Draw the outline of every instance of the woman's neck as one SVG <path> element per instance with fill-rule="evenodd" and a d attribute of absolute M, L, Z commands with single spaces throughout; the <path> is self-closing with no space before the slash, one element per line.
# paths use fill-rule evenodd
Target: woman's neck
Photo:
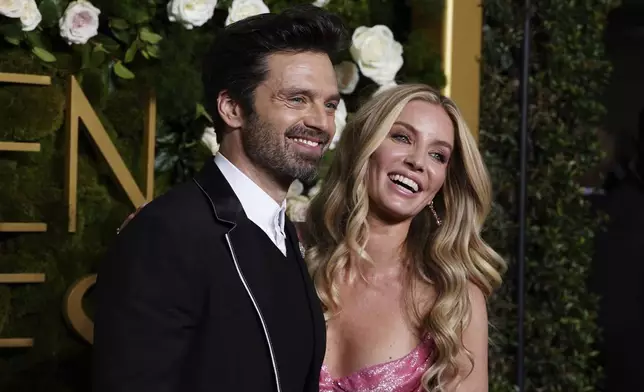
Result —
<path fill-rule="evenodd" d="M 402 267 L 406 258 L 405 245 L 411 222 L 409 221 L 393 224 L 387 223 L 375 217 L 369 216 L 366 221 L 369 226 L 369 238 L 366 247 L 366 251 L 375 264 L 371 267 L 376 270 L 389 270 L 396 267 Z"/>

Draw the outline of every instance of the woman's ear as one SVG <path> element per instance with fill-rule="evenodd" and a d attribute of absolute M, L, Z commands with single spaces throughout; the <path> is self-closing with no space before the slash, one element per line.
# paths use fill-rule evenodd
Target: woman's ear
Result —
<path fill-rule="evenodd" d="M 219 114 L 222 119 L 230 128 L 235 129 L 242 127 L 243 123 L 243 115 L 241 107 L 235 100 L 230 97 L 227 90 L 224 90 L 219 93 L 217 100 L 217 109 Z"/>

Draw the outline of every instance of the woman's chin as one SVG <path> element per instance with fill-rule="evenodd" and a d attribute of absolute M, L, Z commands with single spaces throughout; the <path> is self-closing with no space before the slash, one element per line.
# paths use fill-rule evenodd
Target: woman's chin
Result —
<path fill-rule="evenodd" d="M 385 205 L 377 209 L 378 213 L 373 216 L 378 220 L 387 224 L 394 225 L 400 224 L 411 221 L 417 214 L 414 214 L 414 211 L 410 211 L 409 208 L 403 208 L 402 206 L 394 205 Z"/>

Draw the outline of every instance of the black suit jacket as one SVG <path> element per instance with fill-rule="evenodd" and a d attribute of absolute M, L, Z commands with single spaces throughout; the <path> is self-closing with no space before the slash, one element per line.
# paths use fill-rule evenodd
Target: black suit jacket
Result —
<path fill-rule="evenodd" d="M 181 185 L 148 204 L 121 232 L 99 268 L 97 280 L 93 367 L 93 390 L 97 392 L 238 392 L 285 391 L 280 385 L 273 346 L 256 298 L 271 295 L 249 285 L 244 276 L 244 270 L 263 256 L 243 247 L 252 246 L 252 240 L 237 224 L 238 219 L 247 219 L 235 194 L 213 161 L 209 161 L 194 180 Z M 296 251 L 301 277 L 305 283 L 308 309 L 292 309 L 311 313 L 314 333 L 313 359 L 306 379 L 305 391 L 319 391 L 319 373 L 325 351 L 325 326 L 320 305 L 300 253 Z M 296 232 L 291 222 L 287 220 L 286 229 L 293 249 L 299 249 Z"/>

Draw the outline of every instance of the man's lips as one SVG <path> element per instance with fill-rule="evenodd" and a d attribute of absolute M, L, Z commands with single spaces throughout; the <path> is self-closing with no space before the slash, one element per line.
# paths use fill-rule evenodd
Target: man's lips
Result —
<path fill-rule="evenodd" d="M 317 147 L 321 145 L 323 145 L 322 141 L 309 138 L 296 137 L 294 138 L 288 138 L 291 140 L 299 144 L 305 145 L 311 147 Z"/>
<path fill-rule="evenodd" d="M 327 145 L 329 141 L 329 137 L 324 137 L 308 135 L 287 135 L 286 138 L 299 145 L 311 148 L 323 148 Z"/>

